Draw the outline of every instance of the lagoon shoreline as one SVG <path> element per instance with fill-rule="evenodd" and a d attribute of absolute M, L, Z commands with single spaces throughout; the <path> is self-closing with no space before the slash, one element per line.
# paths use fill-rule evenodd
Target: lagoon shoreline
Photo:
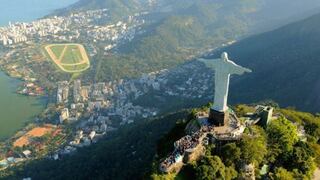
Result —
<path fill-rule="evenodd" d="M 0 68 L 0 115 L 1 113 L 0 122 L 0 142 L 2 142 L 12 138 L 16 133 L 24 129 L 37 118 L 37 116 L 45 110 L 48 102 L 48 98 L 44 96 L 35 96 L 35 97 L 18 94 L 17 90 L 24 80 L 16 77 L 13 77 L 7 72 Z M 44 17 L 58 9 L 66 7 L 76 2 L 78 0 L 56 1 L 32 0 L 27 2 L 22 0 L 12 0 L 0 8 L 0 27 L 6 26 L 10 22 L 29 22 Z M 4 53 L 3 54 L 3 50 L 0 54 L 0 62 Z M 36 6 L 33 4 L 39 4 Z"/>

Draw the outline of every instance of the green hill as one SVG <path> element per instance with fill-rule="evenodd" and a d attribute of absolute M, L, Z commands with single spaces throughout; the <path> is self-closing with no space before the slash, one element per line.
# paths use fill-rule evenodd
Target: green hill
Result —
<path fill-rule="evenodd" d="M 155 165 L 150 177 L 153 179 L 181 179 L 185 180 L 200 179 L 224 179 L 228 180 L 235 179 L 242 179 L 247 176 L 243 168 L 248 164 L 253 164 L 256 179 L 312 179 L 314 170 L 319 164 L 320 153 L 319 155 L 320 146 L 319 143 L 320 117 L 308 113 L 300 112 L 290 109 L 282 109 L 276 108 L 275 113 L 278 114 L 278 118 L 272 120 L 267 126 L 263 128 L 257 125 L 247 127 L 240 141 L 214 143 L 205 146 L 205 155 L 196 161 L 189 162 L 189 164 L 184 165 L 180 172 L 168 174 L 161 173 Z M 173 142 L 186 135 L 184 132 L 187 122 L 183 124 L 178 124 L 165 136 L 159 141 L 157 154 L 154 163 L 158 165 L 169 153 L 173 151 Z M 239 105 L 234 108 L 237 114 L 252 112 L 252 107 L 244 105 Z M 305 134 L 301 137 L 301 127 L 305 129 Z M 194 110 L 193 113 L 197 112 L 199 110 Z"/>

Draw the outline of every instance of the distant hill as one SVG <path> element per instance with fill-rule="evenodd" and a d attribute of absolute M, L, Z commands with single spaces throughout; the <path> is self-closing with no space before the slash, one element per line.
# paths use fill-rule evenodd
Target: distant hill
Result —
<path fill-rule="evenodd" d="M 127 15 L 145 10 L 146 9 L 147 9 L 149 4 L 147 0 L 80 0 L 74 7 L 73 5 L 73 9 L 81 9 L 85 10 L 92 9 L 100 9 L 105 8 L 109 9 L 112 16 L 120 16 Z"/>
<path fill-rule="evenodd" d="M 320 26 L 320 13 L 304 20 L 290 24 L 279 29 L 249 38 L 241 41 L 225 49 L 236 62 L 253 70 L 252 74 L 242 77 L 237 77 L 232 81 L 230 99 L 234 102 L 250 102 L 268 99 L 272 99 L 278 102 L 283 106 L 293 106 L 303 110 L 320 112 L 320 31 L 318 30 Z"/>
<path fill-rule="evenodd" d="M 265 0 L 261 2 L 259 11 L 252 17 L 256 23 L 255 27 L 253 27 L 255 32 L 266 32 L 271 30 L 276 27 L 280 27 L 284 25 L 284 24 L 288 24 L 296 21 L 301 20 L 315 14 L 320 11 L 320 1 L 316 0 L 306 0 L 302 1 L 296 0 Z"/>
<path fill-rule="evenodd" d="M 115 17 L 120 17 L 140 11 L 142 11 L 147 5 L 148 1 L 140 0 L 89 0 L 79 0 L 78 2 L 64 9 L 59 10 L 58 12 L 61 13 L 66 13 L 74 11 L 92 10 L 95 9 L 102 9 L 106 8 L 110 10 L 110 14 Z"/>

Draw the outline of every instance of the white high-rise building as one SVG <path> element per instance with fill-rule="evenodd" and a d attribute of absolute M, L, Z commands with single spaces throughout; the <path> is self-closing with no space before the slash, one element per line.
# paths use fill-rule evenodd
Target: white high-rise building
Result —
<path fill-rule="evenodd" d="M 60 119 L 60 123 L 62 123 L 66 120 L 68 120 L 69 116 L 69 112 L 68 108 L 64 108 L 61 112 Z"/>
<path fill-rule="evenodd" d="M 73 94 L 74 98 L 74 102 L 79 102 L 81 99 L 80 93 L 81 91 L 81 80 L 76 80 L 74 81 Z"/>
<path fill-rule="evenodd" d="M 8 42 L 7 37 L 5 36 L 2 37 L 3 45 L 6 46 L 7 46 Z"/>
<path fill-rule="evenodd" d="M 10 39 L 7 39 L 7 43 L 10 45 L 14 44 L 12 43 L 14 42 Z"/>

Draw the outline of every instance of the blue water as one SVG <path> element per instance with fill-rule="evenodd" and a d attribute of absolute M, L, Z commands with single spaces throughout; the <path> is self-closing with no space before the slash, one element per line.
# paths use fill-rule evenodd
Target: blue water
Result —
<path fill-rule="evenodd" d="M 65 7 L 76 2 L 78 0 L 0 0 L 0 26 L 2 26 L 7 25 L 9 21 L 16 22 L 29 22 L 38 18 L 42 17 L 51 13 L 55 11 L 54 10 Z"/>

